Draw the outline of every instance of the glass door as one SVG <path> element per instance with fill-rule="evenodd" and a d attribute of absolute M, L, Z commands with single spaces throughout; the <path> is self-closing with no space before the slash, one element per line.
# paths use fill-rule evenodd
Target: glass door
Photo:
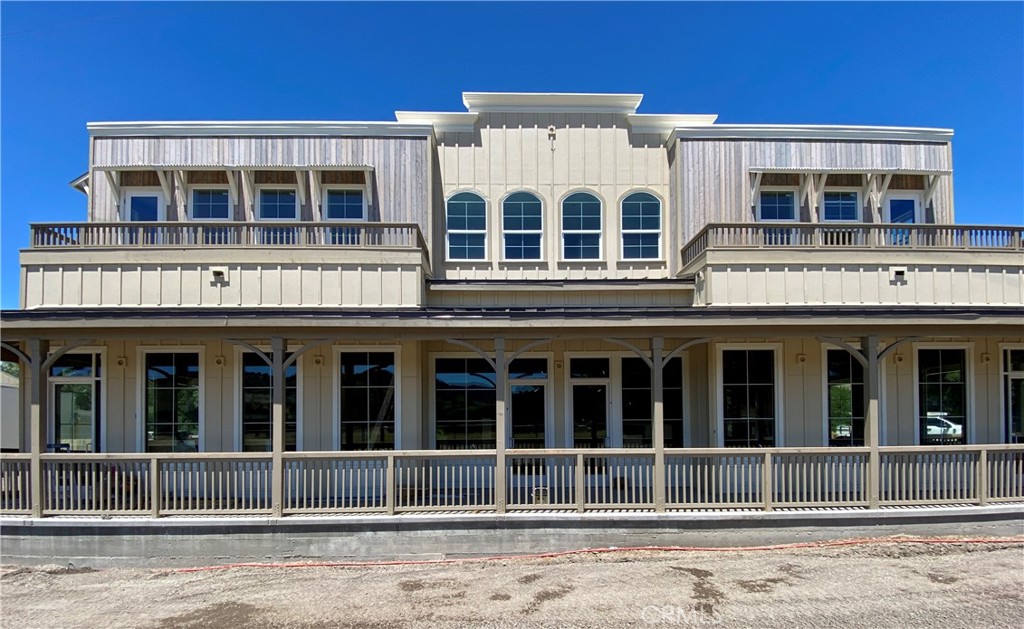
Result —
<path fill-rule="evenodd" d="M 606 358 L 570 358 L 571 408 L 573 446 L 577 448 L 602 448 L 608 446 L 609 432 L 609 410 L 610 360 Z"/>
<path fill-rule="evenodd" d="M 916 195 L 905 195 L 889 195 L 886 205 L 886 215 L 885 219 L 888 223 L 912 225 L 919 222 L 918 199 Z M 899 245 L 908 246 L 912 244 L 913 230 L 909 228 L 907 229 L 893 228 L 888 239 L 892 245 Z"/>
<path fill-rule="evenodd" d="M 93 382 L 83 383 L 55 382 L 52 384 L 55 422 L 54 426 L 53 445 L 54 450 L 66 452 L 96 452 L 95 386 Z"/>
<path fill-rule="evenodd" d="M 164 220 L 165 215 L 163 199 L 159 191 L 134 191 L 126 193 L 125 201 L 125 218 L 132 223 L 138 222 L 153 223 Z M 132 227 L 126 230 L 125 239 L 126 244 L 137 244 L 141 242 L 147 244 L 154 244 L 158 242 L 158 229 L 153 227 L 142 230 Z"/>

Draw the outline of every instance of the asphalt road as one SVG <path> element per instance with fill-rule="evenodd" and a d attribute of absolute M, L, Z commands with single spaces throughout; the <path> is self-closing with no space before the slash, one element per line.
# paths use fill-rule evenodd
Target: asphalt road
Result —
<path fill-rule="evenodd" d="M 242 568 L 193 572 L 152 569 L 27 568 L 6 566 L 0 571 L 0 621 L 3 627 L 273 628 L 277 627 L 404 628 L 463 627 L 733 627 L 772 628 L 817 627 L 970 628 L 1024 627 L 1024 542 L 995 545 L 942 544 L 925 546 L 893 543 L 778 551 L 696 552 L 638 552 L 434 565 L 363 567 Z"/>

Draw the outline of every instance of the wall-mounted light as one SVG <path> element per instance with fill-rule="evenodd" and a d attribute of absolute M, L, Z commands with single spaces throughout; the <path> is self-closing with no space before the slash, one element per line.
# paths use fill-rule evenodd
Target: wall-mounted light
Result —
<path fill-rule="evenodd" d="M 312 360 L 314 365 L 319 366 L 323 364 L 323 357 L 320 355 L 315 355 Z"/>
<path fill-rule="evenodd" d="M 991 360 L 991 356 L 990 354 L 986 352 L 981 354 L 981 362 L 984 363 L 989 363 Z"/>
<path fill-rule="evenodd" d="M 903 283 L 907 281 L 907 267 L 903 266 L 893 266 L 889 268 L 891 276 L 891 281 L 897 283 Z"/>
<path fill-rule="evenodd" d="M 119 356 L 115 358 L 115 364 L 120 367 L 124 367 L 126 364 L 126 357 L 122 356 Z"/>
<path fill-rule="evenodd" d="M 224 356 L 220 355 L 218 355 L 214 357 L 214 364 L 218 366 L 223 366 L 225 361 L 225 360 Z"/>
<path fill-rule="evenodd" d="M 229 271 L 227 266 L 211 266 L 210 271 L 211 283 L 216 284 L 226 284 L 229 280 Z"/>
<path fill-rule="evenodd" d="M 894 362 L 897 363 L 901 363 L 905 360 L 903 354 L 897 353 L 896 353 L 893 358 Z"/>
<path fill-rule="evenodd" d="M 808 357 L 804 354 L 797 354 L 796 356 L 796 360 L 798 364 L 802 364 L 806 363 Z"/>

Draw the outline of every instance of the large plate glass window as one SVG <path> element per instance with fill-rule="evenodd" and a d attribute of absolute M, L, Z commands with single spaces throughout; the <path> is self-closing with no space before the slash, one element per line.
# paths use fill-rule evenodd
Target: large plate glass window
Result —
<path fill-rule="evenodd" d="M 535 195 L 525 192 L 517 192 L 507 197 L 502 204 L 502 224 L 504 243 L 504 260 L 541 260 L 542 224 L 542 203 Z"/>
<path fill-rule="evenodd" d="M 563 258 L 567 260 L 589 260 L 601 258 L 601 201 L 591 194 L 580 192 L 569 195 L 562 201 Z"/>
<path fill-rule="evenodd" d="M 199 354 L 194 352 L 151 352 L 144 354 L 145 371 L 144 396 L 145 452 L 196 452 L 199 448 L 199 405 L 200 377 Z"/>
<path fill-rule="evenodd" d="M 512 361 L 509 369 L 510 399 L 510 428 L 509 433 L 512 448 L 546 448 L 545 421 L 547 413 L 546 394 L 548 376 L 548 362 L 546 358 L 520 358 Z"/>
<path fill-rule="evenodd" d="M 447 216 L 448 260 L 481 260 L 486 258 L 486 204 L 482 198 L 473 193 L 463 192 L 452 196 L 447 203 Z"/>
<path fill-rule="evenodd" d="M 928 349 L 920 348 L 918 352 L 918 396 L 920 445 L 953 445 L 966 443 L 967 396 L 966 371 L 966 349 Z"/>
<path fill-rule="evenodd" d="M 396 362 L 394 352 L 343 352 L 340 357 L 340 446 L 342 450 L 389 450 L 395 448 L 396 428 L 395 400 L 396 390 Z"/>
<path fill-rule="evenodd" d="M 623 259 L 658 259 L 660 255 L 661 215 L 661 205 L 659 200 L 650 193 L 639 192 L 627 196 L 622 203 L 622 223 Z"/>
<path fill-rule="evenodd" d="M 1024 348 L 1008 348 L 1003 350 L 1002 357 L 1004 384 L 1004 421 L 1007 443 L 1024 443 Z"/>
<path fill-rule="evenodd" d="M 438 449 L 493 448 L 496 444 L 496 373 L 489 363 L 481 358 L 438 358 L 435 363 L 435 403 L 436 445 Z"/>
<path fill-rule="evenodd" d="M 623 357 L 622 362 L 622 433 L 623 447 L 649 448 L 653 446 L 653 427 L 652 390 L 653 382 L 651 370 L 645 361 L 637 357 Z M 674 357 L 663 367 L 664 447 L 683 447 L 683 399 L 682 358 Z"/>
<path fill-rule="evenodd" d="M 273 443 L 273 391 L 272 368 L 264 359 L 254 352 L 242 353 L 241 405 L 242 451 L 271 451 Z M 297 365 L 293 363 L 285 369 L 284 398 L 284 413 L 285 451 L 295 451 L 297 440 Z"/>
<path fill-rule="evenodd" d="M 775 352 L 771 349 L 731 349 L 722 351 L 723 444 L 727 447 L 770 447 L 776 444 L 776 391 Z"/>
<path fill-rule="evenodd" d="M 864 367 L 848 351 L 840 349 L 829 349 L 826 354 L 827 366 L 828 446 L 864 446 Z"/>
<path fill-rule="evenodd" d="M 68 353 L 61 357 L 51 366 L 49 376 L 53 407 L 52 444 L 48 449 L 65 452 L 100 452 L 100 429 L 99 425 L 101 356 L 93 353 L 75 354 Z"/>

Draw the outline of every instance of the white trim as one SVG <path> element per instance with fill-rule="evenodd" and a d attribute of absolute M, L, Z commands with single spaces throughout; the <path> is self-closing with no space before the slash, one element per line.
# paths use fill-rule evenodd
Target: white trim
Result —
<path fill-rule="evenodd" d="M 717 405 L 716 414 L 716 420 L 717 442 L 715 447 L 724 448 L 724 433 L 723 352 L 729 350 L 760 350 L 769 349 L 774 351 L 775 372 L 774 376 L 775 396 L 775 427 L 773 447 L 783 447 L 785 439 L 784 388 L 785 377 L 783 357 L 784 345 L 780 342 L 761 342 L 757 343 L 715 343 L 714 359 L 715 391 Z"/>
<path fill-rule="evenodd" d="M 368 191 L 365 183 L 363 184 L 320 184 L 320 205 L 319 210 L 322 221 L 357 221 L 364 222 L 368 220 Z M 347 191 L 349 190 L 356 190 L 362 192 L 362 215 L 359 219 L 347 218 L 343 219 L 329 218 L 327 214 L 329 192 L 334 191 Z"/>
<path fill-rule="evenodd" d="M 499 229 L 498 245 L 499 251 L 498 261 L 513 263 L 542 262 L 546 260 L 545 252 L 546 244 L 545 234 L 548 230 L 546 225 L 550 212 L 546 211 L 544 197 L 534 190 L 520 188 L 509 191 L 500 198 L 497 210 L 498 215 L 497 222 Z M 504 204 L 509 197 L 519 192 L 525 192 L 535 197 L 541 203 L 541 230 L 510 230 L 506 233 L 529 235 L 538 233 L 540 237 L 539 246 L 540 258 L 511 259 L 506 257 L 506 246 L 505 239 L 506 231 L 504 227 Z"/>
<path fill-rule="evenodd" d="M 515 357 L 517 359 L 543 358 L 547 365 L 547 378 L 526 378 L 513 380 L 509 377 L 507 381 L 509 389 L 507 402 L 508 406 L 506 414 L 506 435 L 507 447 L 513 448 L 513 438 L 512 423 L 513 415 L 511 411 L 512 399 L 511 390 L 513 386 L 523 386 L 536 385 L 543 386 L 545 391 L 544 407 L 545 411 L 544 426 L 544 448 L 554 448 L 554 434 L 555 430 L 554 413 L 555 398 L 554 351 L 537 352 L 528 352 Z"/>
<path fill-rule="evenodd" d="M 574 448 L 573 395 L 572 390 L 573 384 L 588 385 L 606 385 L 606 448 L 621 447 L 622 440 L 621 423 L 621 403 L 616 409 L 614 390 L 613 384 L 617 381 L 621 386 L 621 357 L 625 352 L 616 350 L 610 351 L 590 350 L 592 351 L 566 351 L 562 353 L 563 366 L 563 411 L 565 420 L 564 433 L 566 448 Z M 607 378 L 571 378 L 571 362 L 572 358 L 603 358 L 609 360 L 609 374 Z M 636 353 L 629 352 L 634 357 Z M 612 426 L 617 423 L 617 429 Z"/>
<path fill-rule="evenodd" d="M 186 184 L 186 193 L 187 197 L 185 205 L 186 213 L 186 220 L 193 222 L 225 222 L 234 220 L 234 206 L 230 186 L 227 182 L 223 184 Z M 194 211 L 194 200 L 193 193 L 200 190 L 219 190 L 227 192 L 228 196 L 228 216 L 225 218 L 195 218 L 193 213 Z"/>
<path fill-rule="evenodd" d="M 820 221 L 825 224 L 862 223 L 864 216 L 864 201 L 862 198 L 862 189 L 858 187 L 839 186 L 835 187 L 830 187 L 826 185 L 825 189 L 817 191 L 821 196 L 820 212 Z M 825 197 L 831 193 L 853 193 L 855 197 L 856 216 L 852 219 L 828 219 L 826 213 L 826 201 Z"/>
<path fill-rule="evenodd" d="M 510 92 L 463 92 L 463 104 L 470 113 L 512 112 L 563 113 L 603 113 L 634 114 L 642 101 L 644 94 L 582 93 L 532 93 Z"/>
<path fill-rule="evenodd" d="M 963 443 L 969 445 L 976 443 L 976 428 L 974 402 L 974 341 L 965 341 L 961 342 L 911 342 L 913 379 L 913 409 L 914 441 L 913 446 L 921 445 L 920 430 L 920 414 L 919 349 L 948 349 L 963 350 L 965 365 L 964 383 L 966 395 L 965 412 L 965 428 L 968 433 Z"/>
<path fill-rule="evenodd" d="M 755 220 L 759 222 L 766 221 L 761 216 L 761 195 L 767 192 L 792 192 L 794 201 L 794 210 L 792 219 L 771 219 L 766 222 L 799 222 L 802 201 L 799 188 L 788 186 L 765 186 L 763 185 L 759 187 L 758 195 L 756 199 L 756 209 Z"/>
<path fill-rule="evenodd" d="M 242 396 L 243 364 L 243 355 L 255 353 L 237 344 L 234 348 L 234 393 L 232 438 L 233 452 L 242 452 L 242 414 L 243 400 Z M 306 354 L 302 354 L 295 362 L 296 370 L 296 452 L 303 451 L 303 390 L 304 368 L 302 364 Z M 273 360 L 272 349 L 269 345 L 261 345 L 253 346 L 264 352 Z M 286 358 L 291 352 L 286 352 Z"/>
<path fill-rule="evenodd" d="M 447 132 L 473 132 L 480 114 L 473 112 L 431 112 L 409 111 L 395 111 L 395 118 L 400 123 L 414 125 L 431 125 L 436 133 Z"/>
<path fill-rule="evenodd" d="M 47 374 L 47 396 L 46 441 L 43 445 L 54 443 L 56 420 L 54 413 L 56 408 L 52 383 L 77 384 L 93 383 L 94 389 L 94 421 L 99 423 L 99 444 L 94 444 L 93 452 L 100 453 L 110 451 L 107 442 L 107 383 L 110 366 L 107 360 L 107 346 L 82 346 L 69 351 L 64 355 L 89 354 L 98 355 L 100 360 L 100 375 L 88 377 L 54 377 Z M 99 381 L 99 389 L 100 403 L 97 409 L 95 405 L 96 381 Z M 96 431 L 95 424 L 92 429 L 94 438 Z M 50 349 L 60 349 L 58 346 Z"/>
<path fill-rule="evenodd" d="M 664 262 L 664 243 L 665 209 L 666 205 L 661 196 L 648 189 L 633 189 L 622 195 L 618 202 L 619 213 L 618 218 L 618 231 L 617 238 L 619 242 L 619 260 L 625 262 L 642 262 L 651 263 Z M 623 203 L 631 196 L 640 193 L 646 193 L 654 197 L 659 202 L 659 230 L 640 229 L 636 230 L 626 230 L 623 226 Z M 656 258 L 626 258 L 625 253 L 625 234 L 647 234 L 658 233 L 658 254 Z"/>
<path fill-rule="evenodd" d="M 340 358 L 342 353 L 384 353 L 391 352 L 394 357 L 394 403 L 395 407 L 394 428 L 395 439 L 393 449 L 397 451 L 402 449 L 402 396 L 401 345 L 330 345 L 331 355 L 330 367 L 332 371 L 331 379 L 332 385 L 332 410 L 330 414 L 332 449 L 341 452 L 340 435 Z"/>
<path fill-rule="evenodd" d="M 444 198 L 444 229 L 445 233 L 444 254 L 444 261 L 455 263 L 479 263 L 490 260 L 489 249 L 490 245 L 489 230 L 494 223 L 490 218 L 491 209 L 489 201 L 479 192 L 474 189 L 458 189 Z M 477 196 L 484 204 L 485 212 L 484 217 L 486 227 L 482 230 L 452 230 L 448 228 L 448 204 L 454 196 L 467 193 Z M 473 235 L 482 233 L 484 237 L 484 258 L 450 258 L 450 233 Z M 543 219 L 543 204 L 542 206 L 542 221 Z"/>
<path fill-rule="evenodd" d="M 167 215 L 167 205 L 169 202 L 164 193 L 162 188 L 158 187 L 151 187 L 121 186 L 121 202 L 120 213 L 121 219 L 125 222 L 146 222 L 144 221 L 131 221 L 131 209 L 130 207 L 131 199 L 135 197 L 156 197 L 158 201 L 157 209 L 158 211 L 157 221 L 161 222 L 166 221 Z"/>
<path fill-rule="evenodd" d="M 822 422 L 823 432 L 822 447 L 830 447 L 830 412 L 828 392 L 828 362 L 827 355 L 829 351 L 841 351 L 848 355 L 850 354 L 845 348 L 825 342 L 819 344 L 821 349 L 820 376 L 823 396 L 822 401 Z M 868 374 L 868 368 L 862 366 L 862 371 L 864 378 L 862 385 L 866 390 Z M 859 342 L 850 342 L 851 346 L 857 349 L 861 349 Z M 865 415 L 863 419 L 866 431 L 867 427 L 866 406 L 865 408 Z M 856 359 L 851 356 L 853 362 L 860 364 Z M 865 437 L 865 445 L 868 443 Z"/>
<path fill-rule="evenodd" d="M 606 226 L 605 214 L 606 202 L 596 191 L 586 188 L 571 189 L 561 196 L 558 202 L 559 213 L 557 223 L 559 250 L 559 262 L 573 264 L 598 262 L 607 260 L 605 232 Z M 598 217 L 600 221 L 600 226 L 597 230 L 592 229 L 566 230 L 564 226 L 565 214 L 565 203 L 567 199 L 576 194 L 586 194 L 597 200 L 600 206 Z M 566 247 L 565 238 L 567 234 L 580 235 L 590 235 L 597 234 L 599 238 L 598 245 L 599 256 L 595 258 L 566 258 Z"/>
<path fill-rule="evenodd" d="M 915 213 L 914 225 L 922 224 L 924 221 L 921 191 L 897 190 L 888 190 L 883 197 L 882 208 L 883 206 L 883 222 L 888 223 L 892 223 L 889 203 L 892 200 L 913 200 L 915 204 Z"/>
<path fill-rule="evenodd" d="M 1007 397 L 1006 385 L 1007 379 L 1012 376 L 1024 378 L 1024 371 L 1010 371 L 1008 365 L 1004 364 L 1004 356 L 1007 350 L 1020 350 L 1024 351 L 1024 343 L 1009 342 L 1011 343 L 998 343 L 999 360 L 998 373 L 999 373 L 1000 389 L 998 416 L 1000 427 L 1000 443 L 1009 443 L 1008 424 L 1008 410 L 1006 407 Z"/>
<path fill-rule="evenodd" d="M 935 128 L 835 125 L 766 125 L 746 124 L 724 125 L 715 124 L 710 126 L 679 127 L 675 129 L 674 136 L 681 139 L 745 139 L 750 138 L 838 140 L 847 139 L 882 141 L 898 141 L 933 142 L 946 144 L 950 142 L 953 135 L 953 129 Z"/>
<path fill-rule="evenodd" d="M 146 453 L 145 424 L 145 388 L 146 377 L 145 358 L 147 354 L 176 353 L 197 353 L 199 369 L 198 432 L 197 453 L 206 451 L 205 391 L 206 387 L 206 370 L 205 355 L 206 347 L 201 345 L 189 346 L 138 345 L 136 349 L 136 358 L 138 374 L 136 381 L 136 453 Z"/>
<path fill-rule="evenodd" d="M 253 211 L 254 219 L 258 222 L 288 222 L 299 221 L 301 216 L 301 204 L 299 198 L 298 185 L 294 184 L 256 184 L 254 195 L 255 199 Z M 263 218 L 261 215 L 261 195 L 264 190 L 279 190 L 281 191 L 290 190 L 295 192 L 295 214 L 293 218 Z"/>
<path fill-rule="evenodd" d="M 375 121 L 119 121 L 115 122 L 91 122 L 86 124 L 90 137 L 187 137 L 210 136 L 360 136 L 383 137 L 425 137 L 433 135 L 433 128 L 429 125 Z"/>

